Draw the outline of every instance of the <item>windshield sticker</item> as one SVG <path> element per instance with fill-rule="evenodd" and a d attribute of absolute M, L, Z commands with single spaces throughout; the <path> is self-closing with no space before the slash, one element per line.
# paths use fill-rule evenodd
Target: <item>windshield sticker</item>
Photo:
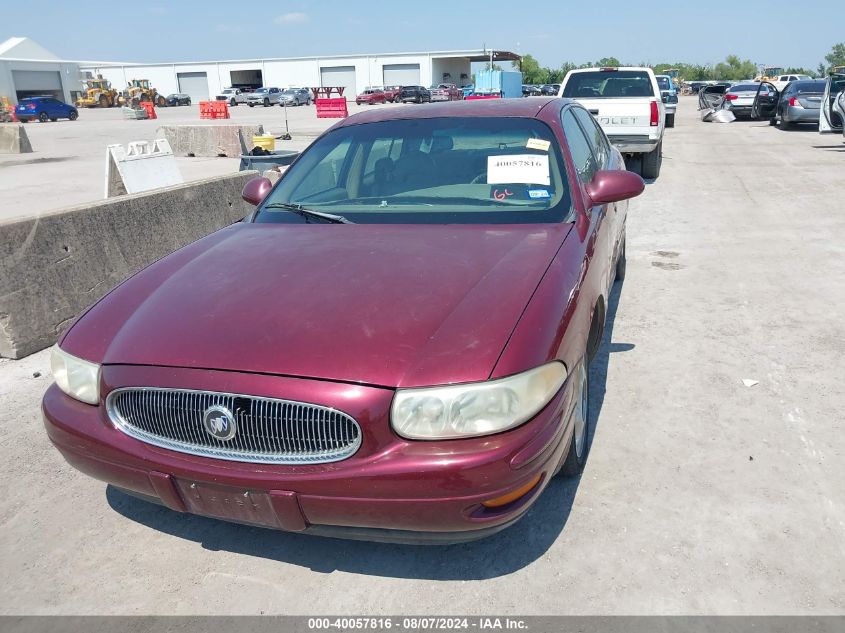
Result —
<path fill-rule="evenodd" d="M 540 155 L 526 154 L 524 155 L 510 155 L 488 156 L 487 167 L 487 184 L 509 184 L 513 183 L 550 185 L 549 159 L 547 155 Z"/>
<path fill-rule="evenodd" d="M 526 144 L 526 149 L 534 149 L 544 151 L 549 151 L 550 146 L 551 142 L 547 140 L 536 138 L 529 138 Z"/>
<path fill-rule="evenodd" d="M 527 193 L 529 198 L 534 199 L 545 199 L 550 198 L 550 192 L 545 189 L 529 189 Z"/>
<path fill-rule="evenodd" d="M 514 195 L 512 191 L 507 188 L 494 188 L 491 193 L 491 197 L 497 200 L 504 200 Z"/>

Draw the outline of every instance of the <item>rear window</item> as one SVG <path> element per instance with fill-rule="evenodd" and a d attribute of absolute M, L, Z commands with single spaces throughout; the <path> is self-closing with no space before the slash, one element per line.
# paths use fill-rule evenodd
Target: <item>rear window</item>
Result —
<path fill-rule="evenodd" d="M 823 80 L 815 80 L 813 81 L 798 81 L 793 83 L 790 87 L 790 92 L 799 94 L 804 93 L 823 93 L 827 82 Z"/>
<path fill-rule="evenodd" d="M 668 77 L 657 76 L 656 78 L 658 85 L 661 90 L 670 90 L 670 82 Z"/>
<path fill-rule="evenodd" d="M 502 224 L 558 222 L 568 217 L 571 209 L 570 194 L 559 146 L 550 127 L 537 119 L 512 117 L 451 117 L 443 118 L 393 120 L 340 127 L 320 138 L 291 166 L 260 209 L 255 222 L 302 223 L 304 218 L 283 209 L 272 209 L 273 203 L 294 203 L 316 211 L 340 215 L 356 223 L 405 224 Z"/>
<path fill-rule="evenodd" d="M 652 84 L 648 73 L 644 71 L 592 71 L 572 74 L 564 86 L 563 97 L 576 98 L 607 98 L 630 97 L 648 97 L 655 96 Z"/>
<path fill-rule="evenodd" d="M 760 86 L 760 84 L 737 84 L 736 86 L 732 86 L 728 88 L 728 92 L 757 92 L 757 90 Z"/>

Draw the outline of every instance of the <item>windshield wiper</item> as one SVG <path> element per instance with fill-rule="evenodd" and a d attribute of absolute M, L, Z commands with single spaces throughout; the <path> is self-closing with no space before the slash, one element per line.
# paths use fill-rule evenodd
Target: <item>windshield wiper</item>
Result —
<path fill-rule="evenodd" d="M 301 216 L 305 217 L 307 222 L 308 218 L 316 218 L 324 220 L 330 223 L 352 224 L 354 223 L 342 216 L 318 211 L 306 208 L 299 204 L 295 203 L 283 203 L 277 202 L 265 205 L 263 209 L 282 209 L 290 211 Z"/>

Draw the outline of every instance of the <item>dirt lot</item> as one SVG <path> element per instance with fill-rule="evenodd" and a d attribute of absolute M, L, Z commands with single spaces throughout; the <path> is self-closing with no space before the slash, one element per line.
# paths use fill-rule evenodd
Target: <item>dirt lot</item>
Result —
<path fill-rule="evenodd" d="M 451 547 L 412 547 L 337 541 L 253 529 L 175 513 L 128 498 L 70 469 L 46 440 L 39 417 L 38 399 L 50 381 L 46 351 L 18 362 L 0 362 L 0 544 L 6 581 L 0 586 L 0 611 L 7 614 L 167 613 L 510 614 L 845 614 L 845 389 L 843 385 L 845 248 L 841 182 L 845 159 L 841 137 L 822 137 L 813 130 L 783 132 L 759 123 L 705 124 L 698 121 L 693 99 L 681 99 L 677 128 L 667 131 L 663 174 L 631 207 L 628 229 L 628 275 L 613 295 L 605 339 L 593 368 L 591 400 L 595 429 L 589 463 L 580 481 L 554 481 L 526 519 L 489 540 Z"/>

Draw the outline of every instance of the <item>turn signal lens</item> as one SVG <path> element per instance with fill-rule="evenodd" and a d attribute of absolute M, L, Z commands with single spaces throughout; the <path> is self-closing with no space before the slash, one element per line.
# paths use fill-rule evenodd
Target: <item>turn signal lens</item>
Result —
<path fill-rule="evenodd" d="M 497 508 L 508 504 L 522 497 L 533 489 L 539 482 L 543 474 L 538 474 L 531 481 L 514 491 L 502 496 L 483 502 L 482 503 L 483 506 L 489 508 Z"/>

